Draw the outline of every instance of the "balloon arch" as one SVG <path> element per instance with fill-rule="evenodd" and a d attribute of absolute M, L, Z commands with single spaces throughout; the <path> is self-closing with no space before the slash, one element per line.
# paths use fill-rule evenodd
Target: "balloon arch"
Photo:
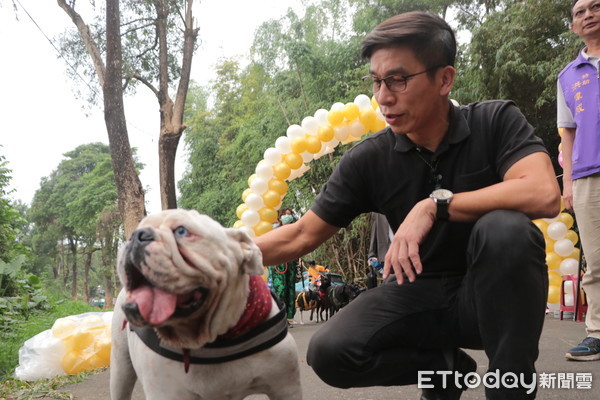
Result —
<path fill-rule="evenodd" d="M 318 109 L 313 116 L 309 116 L 303 119 L 301 125 L 292 125 L 288 127 L 286 135 L 278 138 L 273 146 L 264 151 L 264 158 L 258 162 L 254 173 L 248 179 L 248 187 L 242 194 L 242 202 L 236 209 L 237 220 L 233 227 L 244 230 L 252 237 L 259 236 L 273 229 L 273 224 L 277 221 L 278 211 L 288 190 L 288 182 L 300 177 L 310 168 L 307 164 L 333 151 L 338 145 L 360 140 L 365 134 L 383 129 L 386 125 L 375 99 L 362 94 L 356 97 L 353 102 L 345 104 L 338 102 L 333 104 L 330 110 Z"/>

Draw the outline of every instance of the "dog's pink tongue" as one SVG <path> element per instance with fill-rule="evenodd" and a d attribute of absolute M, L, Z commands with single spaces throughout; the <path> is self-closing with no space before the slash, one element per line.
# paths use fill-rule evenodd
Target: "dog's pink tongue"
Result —
<path fill-rule="evenodd" d="M 151 324 L 157 325 L 165 321 L 174 313 L 176 306 L 177 296 L 173 294 L 164 291 L 159 288 L 147 286 L 143 286 L 131 291 L 126 301 L 136 303 L 143 318 Z"/>

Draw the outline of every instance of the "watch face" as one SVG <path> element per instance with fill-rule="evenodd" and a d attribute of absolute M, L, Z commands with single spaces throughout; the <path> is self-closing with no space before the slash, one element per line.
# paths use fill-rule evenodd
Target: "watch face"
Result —
<path fill-rule="evenodd" d="M 447 200 L 453 197 L 453 193 L 449 190 L 445 189 L 438 189 L 434 191 L 433 191 L 432 195 L 435 199 L 442 200 Z"/>

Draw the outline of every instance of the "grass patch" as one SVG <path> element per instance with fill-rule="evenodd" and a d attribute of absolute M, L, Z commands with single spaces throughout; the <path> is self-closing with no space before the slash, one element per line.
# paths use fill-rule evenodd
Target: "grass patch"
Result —
<path fill-rule="evenodd" d="M 10 324 L 10 329 L 0 330 L 0 342 L 3 344 L 0 347 L 0 380 L 10 378 L 13 374 L 14 370 L 18 364 L 18 351 L 25 341 L 43 331 L 51 328 L 55 321 L 60 318 L 92 311 L 100 311 L 100 310 L 85 303 L 68 300 L 59 301 L 49 310 L 35 313 L 26 318 L 24 317 L 16 320 Z"/>
<path fill-rule="evenodd" d="M 31 382 L 25 382 L 14 378 L 6 379 L 0 382 L 0 399 L 13 400 L 51 399 L 64 400 L 73 400 L 74 398 L 71 394 L 60 390 L 64 386 L 77 383 L 84 381 L 86 377 L 97 372 L 106 369 L 104 368 L 99 370 L 83 372 L 77 375 L 66 375 L 57 377 L 50 379 L 44 379 Z"/>

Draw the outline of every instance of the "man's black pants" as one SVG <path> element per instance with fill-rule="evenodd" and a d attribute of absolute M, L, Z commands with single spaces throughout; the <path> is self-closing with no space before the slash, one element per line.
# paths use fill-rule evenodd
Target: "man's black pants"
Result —
<path fill-rule="evenodd" d="M 467 271 L 465 276 L 430 279 L 417 278 L 415 282 L 398 285 L 394 281 L 364 292 L 321 327 L 312 338 L 308 348 L 307 361 L 324 382 L 340 388 L 417 384 L 419 371 L 446 371 L 450 369 L 444 356 L 444 350 L 459 348 L 484 349 L 489 359 L 489 372 L 523 374 L 525 381 L 531 384 L 535 370 L 534 364 L 538 356 L 538 343 L 543 325 L 547 299 L 548 277 L 545 262 L 545 246 L 542 234 L 526 216 L 517 212 L 500 210 L 484 215 L 475 225 L 470 238 L 466 257 Z M 526 395 L 526 389 L 486 388 L 486 397 L 490 399 L 522 399 L 535 398 L 535 391 Z"/>

